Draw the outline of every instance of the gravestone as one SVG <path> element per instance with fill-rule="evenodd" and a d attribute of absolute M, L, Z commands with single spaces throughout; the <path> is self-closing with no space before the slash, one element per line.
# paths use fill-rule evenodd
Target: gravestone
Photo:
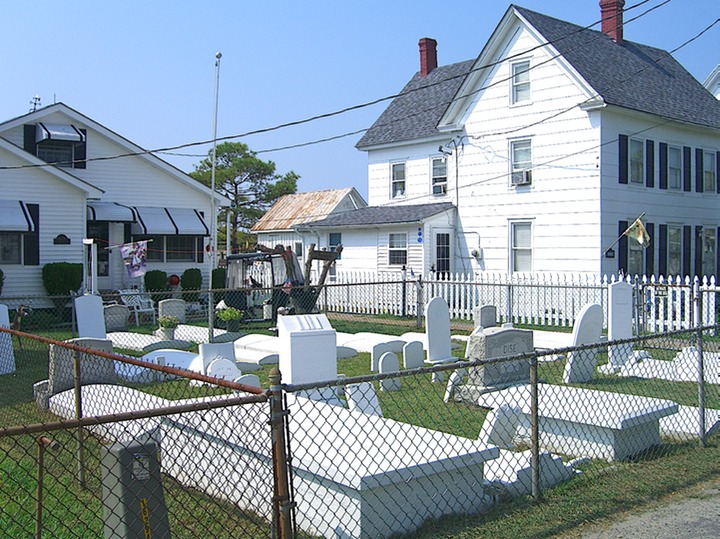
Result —
<path fill-rule="evenodd" d="M 12 334 L 3 332 L 0 332 L 0 375 L 11 373 L 16 371 L 12 338 Z M 4 304 L 0 304 L 0 326 L 7 328 L 10 328 L 8 307 Z"/>
<path fill-rule="evenodd" d="M 359 383 L 346 385 L 345 391 L 349 410 L 382 417 L 383 415 L 379 402 L 375 388 L 372 382 L 363 382 Z"/>
<path fill-rule="evenodd" d="M 127 331 L 130 314 L 130 310 L 126 305 L 114 304 L 112 305 L 107 305 L 103 307 L 103 313 L 106 331 L 111 332 L 122 332 Z"/>
<path fill-rule="evenodd" d="M 79 338 L 100 339 L 105 339 L 106 335 L 105 318 L 104 320 L 102 298 L 97 295 L 85 295 L 74 298 L 74 304 L 78 334 Z"/>
<path fill-rule="evenodd" d="M 589 304 L 584 306 L 575 322 L 572 337 L 572 348 L 596 343 L 600 341 L 603 323 L 603 316 L 602 307 L 597 304 Z M 596 367 L 598 348 L 569 352 L 563 375 L 563 383 L 567 384 L 591 382 Z"/>
<path fill-rule="evenodd" d="M 496 362 L 468 368 L 468 382 L 456 390 L 455 401 L 468 402 L 475 402 L 478 396 L 489 391 L 509 386 L 528 382 L 530 373 L 530 361 L 526 358 Z M 468 342 L 468 357 L 470 361 L 495 359 L 533 352 L 533 331 L 511 328 L 493 327 L 495 328 L 476 328 L 470 336 Z"/>
<path fill-rule="evenodd" d="M 61 392 L 74 387 L 75 383 L 74 372 L 75 357 L 76 351 L 57 345 L 50 344 L 48 350 L 49 361 L 48 370 L 48 380 L 41 381 L 34 384 L 33 389 L 36 402 L 41 409 L 47 409 L 49 398 Z M 101 384 L 115 384 L 117 380 L 114 361 L 88 353 L 80 352 L 80 385 Z M 82 347 L 110 353 L 112 349 L 112 342 L 106 339 L 76 338 L 64 342 Z"/>
<path fill-rule="evenodd" d="M 489 445 L 494 445 L 506 449 L 512 449 L 514 446 L 514 439 L 522 419 L 522 411 L 508 404 L 502 404 L 497 408 L 489 412 L 484 421 L 478 437 L 479 440 Z"/>
<path fill-rule="evenodd" d="M 184 300 L 176 298 L 168 298 L 158 302 L 158 317 L 167 316 L 176 316 L 182 325 L 186 322 L 186 303 Z"/>
<path fill-rule="evenodd" d="M 371 352 L 371 372 L 377 373 L 379 370 L 379 361 L 381 356 L 387 352 L 393 352 L 393 345 L 389 343 L 378 343 L 373 346 Z"/>
<path fill-rule="evenodd" d="M 445 299 L 441 297 L 434 297 L 428 302 L 425 312 L 426 323 L 427 357 L 426 362 L 432 365 L 454 362 L 457 358 L 453 357 L 451 353 L 451 341 L 449 308 Z M 444 376 L 442 372 L 433 372 L 432 377 L 432 382 L 441 382 Z"/>
<path fill-rule="evenodd" d="M 337 335 L 324 314 L 282 315 L 277 321 L 279 343 L 278 360 L 283 383 L 298 385 L 337 380 Z M 306 397 L 333 404 L 340 404 L 334 387 L 322 387 L 307 393 Z"/>
<path fill-rule="evenodd" d="M 609 284 L 608 291 L 608 341 L 630 339 L 633 335 L 633 316 L 632 312 L 633 286 L 624 281 Z M 608 346 L 608 364 L 601 369 L 605 372 L 618 372 L 632 353 L 630 345 L 624 345 Z"/>
<path fill-rule="evenodd" d="M 385 374 L 399 371 L 399 360 L 396 354 L 392 352 L 386 352 L 380 357 L 379 364 L 379 374 Z M 381 391 L 396 391 L 400 390 L 400 382 L 399 378 L 387 378 L 380 381 L 380 387 Z"/>
<path fill-rule="evenodd" d="M 213 360 L 207 365 L 206 374 L 209 376 L 226 380 L 234 380 L 242 375 L 241 371 L 235 365 L 234 361 L 223 357 L 219 357 Z"/>
<path fill-rule="evenodd" d="M 254 387 L 261 388 L 260 380 L 258 376 L 254 374 L 243 374 L 235 379 L 234 382 L 244 385 Z"/>
<path fill-rule="evenodd" d="M 418 341 L 411 341 L 404 344 L 403 349 L 403 363 L 405 369 L 413 369 L 422 367 L 424 362 L 424 353 L 423 344 Z"/>
<path fill-rule="evenodd" d="M 497 308 L 493 305 L 484 305 L 473 308 L 473 321 L 475 327 L 488 328 L 497 326 Z"/>

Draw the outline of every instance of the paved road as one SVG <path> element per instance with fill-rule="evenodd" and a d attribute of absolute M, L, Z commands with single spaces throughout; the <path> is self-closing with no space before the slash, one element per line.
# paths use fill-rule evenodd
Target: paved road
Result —
<path fill-rule="evenodd" d="M 671 539 L 686 538 L 701 539 L 720 538 L 720 479 L 716 479 L 664 499 L 639 513 L 634 513 L 605 525 L 595 525 L 576 536 L 583 539 Z"/>

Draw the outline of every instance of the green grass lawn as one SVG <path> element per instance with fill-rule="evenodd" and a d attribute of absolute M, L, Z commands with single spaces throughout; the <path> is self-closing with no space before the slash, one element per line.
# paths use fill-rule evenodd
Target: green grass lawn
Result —
<path fill-rule="evenodd" d="M 620 511 L 631 510 L 665 495 L 719 474 L 716 464 L 720 451 L 716 437 L 709 440 L 707 448 L 700 449 L 697 441 L 669 441 L 656 451 L 628 462 L 590 462 L 584 466 L 582 474 L 544 494 L 541 503 L 524 498 L 504 502 L 496 509 L 479 516 L 454 516 L 426 523 L 414 536 L 481 538 L 552 537 L 570 533 L 578 526 L 608 517 Z M 50 435 L 63 447 L 59 452 L 47 452 L 45 527 L 48 537 L 102 537 L 102 493 L 99 468 L 100 441 L 92 437 L 87 439 L 88 486 L 80 489 L 75 480 L 76 466 L 74 453 L 75 441 L 71 432 L 55 432 Z M 443 403 L 445 384 L 431 384 L 429 374 L 401 378 L 400 392 L 377 392 L 385 417 L 473 439 L 478 435 L 487 410 L 459 403 Z M 170 511 L 174 537 L 270 537 L 269 525 L 257 516 L 183 486 L 164 476 L 165 497 Z M 0 438 L 0 536 L 23 537 L 34 531 L 37 445 L 32 435 Z M 17 372 L 0 377 L 0 427 L 54 420 L 53 416 L 40 412 L 33 401 L 32 383 L 47 378 L 47 346 L 25 342 L 24 348 L 16 351 Z M 625 378 L 598 373 L 592 382 L 581 387 L 671 399 L 681 404 L 698 405 L 696 384 Z M 186 381 L 177 381 L 134 387 L 170 399 L 178 399 L 217 393 L 224 390 L 193 386 Z M 339 332 L 378 331 L 397 335 L 417 329 L 400 324 L 340 323 L 332 322 Z M 370 375 L 370 354 L 362 353 L 355 357 L 338 361 L 338 371 L 349 377 Z M 561 383 L 564 360 L 540 362 L 539 375 L 542 382 Z M 713 386 L 707 388 L 706 403 L 711 407 L 720 408 L 720 392 Z M 672 359 L 678 349 L 653 350 L 653 358 Z M 267 387 L 270 366 L 257 371 L 263 387 Z M 69 332 L 52 332 L 52 338 L 69 338 Z M 464 351 L 462 347 L 453 352 L 460 358 Z M 606 356 L 600 354 L 599 363 L 606 362 Z"/>

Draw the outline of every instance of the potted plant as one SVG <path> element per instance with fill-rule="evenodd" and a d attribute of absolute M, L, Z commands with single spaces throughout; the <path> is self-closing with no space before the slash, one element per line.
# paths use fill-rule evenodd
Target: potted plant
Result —
<path fill-rule="evenodd" d="M 159 327 L 155 334 L 163 340 L 173 340 L 175 330 L 179 324 L 179 319 L 175 316 L 164 315 L 158 318 Z"/>
<path fill-rule="evenodd" d="M 231 307 L 225 307 L 227 308 L 220 309 L 217 314 L 217 318 L 225 322 L 226 328 L 229 332 L 239 332 L 239 326 L 243 313 L 241 310 Z"/>

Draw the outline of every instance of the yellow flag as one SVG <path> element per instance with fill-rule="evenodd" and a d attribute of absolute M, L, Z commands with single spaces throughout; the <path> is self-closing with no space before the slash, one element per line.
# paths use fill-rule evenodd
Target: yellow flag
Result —
<path fill-rule="evenodd" d="M 640 245 L 645 246 L 649 245 L 650 239 L 649 235 L 646 230 L 645 227 L 640 218 L 637 218 L 628 228 L 623 234 L 635 239 Z"/>

